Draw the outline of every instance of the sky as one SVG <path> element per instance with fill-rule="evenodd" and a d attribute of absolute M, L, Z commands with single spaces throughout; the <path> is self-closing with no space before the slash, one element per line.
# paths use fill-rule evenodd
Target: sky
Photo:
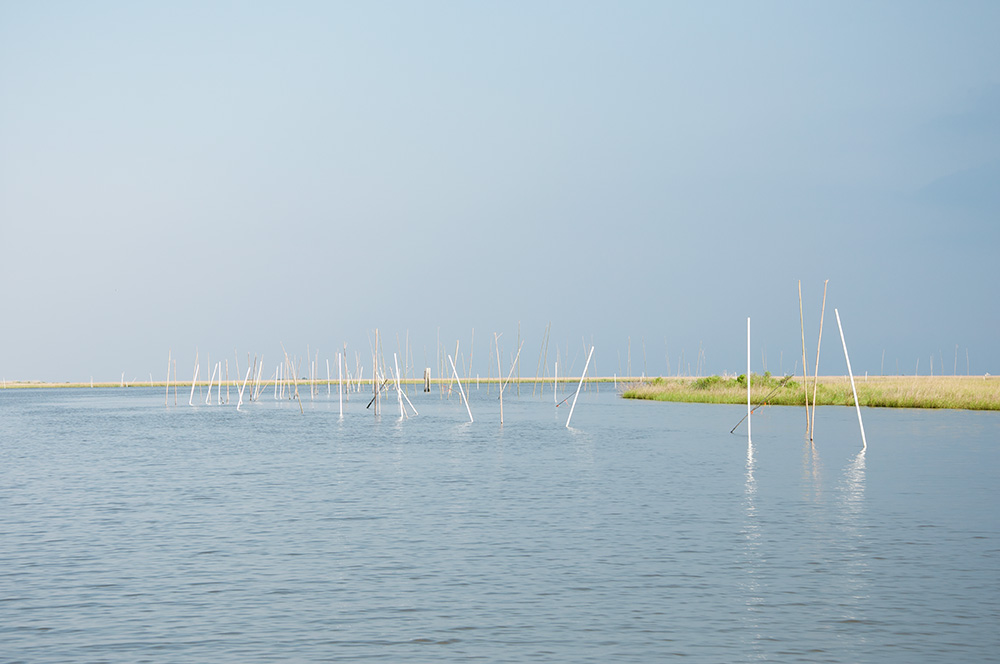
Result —
<path fill-rule="evenodd" d="M 102 381 L 164 379 L 170 354 L 180 379 L 190 378 L 195 364 L 262 355 L 268 368 L 283 355 L 319 354 L 320 367 L 346 344 L 348 358 L 370 365 L 373 331 L 418 374 L 458 348 L 468 374 L 496 375 L 489 347 L 497 333 L 505 372 L 522 339 L 521 376 L 553 372 L 580 374 L 589 346 L 595 347 L 593 375 L 745 372 L 747 316 L 751 318 L 751 364 L 753 372 L 802 373 L 798 283 L 802 283 L 807 363 L 814 370 L 825 281 L 829 279 L 819 373 L 847 373 L 834 310 L 839 310 L 854 374 L 1000 373 L 998 296 L 1000 229 L 1000 2 L 421 2 L 0 2 L 0 373 L 5 380 Z"/>

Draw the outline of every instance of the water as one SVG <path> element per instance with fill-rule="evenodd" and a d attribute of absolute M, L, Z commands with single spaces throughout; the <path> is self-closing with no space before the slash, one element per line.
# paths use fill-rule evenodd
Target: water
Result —
<path fill-rule="evenodd" d="M 820 408 L 815 448 L 803 439 L 803 410 L 773 407 L 754 417 L 752 449 L 744 436 L 727 433 L 746 408 L 620 401 L 607 387 L 580 395 L 571 429 L 564 428 L 568 405 L 555 409 L 550 397 L 505 397 L 505 426 L 499 427 L 496 395 L 472 389 L 473 425 L 458 400 L 410 393 L 420 416 L 400 422 L 394 401 L 376 421 L 357 394 L 339 420 L 335 395 L 298 405 L 266 399 L 237 411 L 231 406 L 163 405 L 162 391 L 137 389 L 0 390 L 0 661 L 57 662 L 483 661 L 651 662 L 682 654 L 691 662 L 762 660 L 824 662 L 996 661 L 1000 650 L 1000 483 L 1000 413 L 865 410 L 869 450 L 862 456 L 854 409 Z"/>

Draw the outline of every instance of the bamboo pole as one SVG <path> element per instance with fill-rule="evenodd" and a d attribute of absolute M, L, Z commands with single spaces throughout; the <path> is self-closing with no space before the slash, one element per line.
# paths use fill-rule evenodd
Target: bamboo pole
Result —
<path fill-rule="evenodd" d="M 171 350 L 168 348 L 168 364 L 166 385 L 165 406 L 168 406 L 170 381 Z"/>
<path fill-rule="evenodd" d="M 575 407 L 580 390 L 583 384 L 587 369 L 594 351 L 594 347 L 592 345 L 582 374 L 574 397 L 566 424 L 566 428 L 570 428 L 570 423 Z"/>
<path fill-rule="evenodd" d="M 342 360 L 341 353 L 338 351 L 338 388 L 339 410 L 339 416 L 343 418 L 343 385 Z"/>
<path fill-rule="evenodd" d="M 502 377 L 501 358 L 498 343 L 498 335 L 494 332 L 498 369 L 498 382 Z M 503 394 L 502 383 L 499 390 L 500 414 L 500 423 L 503 424 Z"/>
<path fill-rule="evenodd" d="M 861 434 L 863 442 L 863 448 L 862 452 L 866 451 L 867 446 L 864 428 L 853 375 L 850 364 L 849 357 L 839 314 L 835 307 L 835 312 L 845 354 L 845 358 L 850 378 Z"/>
<path fill-rule="evenodd" d="M 823 302 L 822 304 L 820 326 L 818 342 L 817 348 L 816 363 L 814 375 L 814 386 L 812 404 L 813 402 L 809 431 L 810 441 L 814 440 L 815 415 L 818 384 L 818 370 L 819 366 L 821 342 L 825 312 L 825 303 L 827 291 L 828 280 L 824 280 L 824 287 Z"/>

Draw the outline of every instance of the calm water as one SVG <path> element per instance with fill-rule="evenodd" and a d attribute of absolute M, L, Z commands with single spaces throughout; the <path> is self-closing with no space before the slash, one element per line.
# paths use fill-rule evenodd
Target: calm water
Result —
<path fill-rule="evenodd" d="M 555 410 L 551 398 L 505 397 L 505 426 L 499 427 L 496 397 L 473 389 L 471 426 L 460 401 L 410 393 L 420 415 L 400 422 L 395 402 L 387 402 L 380 420 L 363 409 L 367 399 L 356 394 L 339 420 L 335 395 L 298 405 L 266 399 L 237 412 L 233 406 L 163 405 L 163 392 L 143 389 L 0 390 L 0 661 L 57 662 L 475 661 L 654 662 L 679 654 L 694 662 L 762 660 L 824 662 L 997 661 L 1000 651 L 1000 413 L 865 410 L 868 451 L 863 457 L 854 409 L 820 409 L 815 448 L 804 441 L 804 411 L 774 407 L 753 418 L 754 441 L 728 433 L 745 407 L 623 402 L 606 387 L 580 396 L 570 431 L 564 427 L 569 404 Z"/>

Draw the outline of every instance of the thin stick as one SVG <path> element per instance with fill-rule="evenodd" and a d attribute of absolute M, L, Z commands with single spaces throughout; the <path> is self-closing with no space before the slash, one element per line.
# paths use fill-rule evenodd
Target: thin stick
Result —
<path fill-rule="evenodd" d="M 166 387 L 165 402 L 165 406 L 168 406 L 170 381 L 170 372 L 171 356 L 171 352 L 168 348 L 168 365 Z"/>
<path fill-rule="evenodd" d="M 798 283 L 800 314 L 800 322 L 802 345 L 803 373 L 803 386 L 805 398 L 806 418 L 807 429 L 805 434 L 809 435 L 810 431 L 810 421 L 811 423 L 809 408 L 807 366 L 804 331 L 804 322 L 801 289 L 801 279 Z M 748 369 L 748 381 L 749 379 L 749 367 Z"/>
<path fill-rule="evenodd" d="M 828 280 L 824 280 L 824 291 L 819 334 L 816 359 L 816 365 L 814 375 L 814 386 L 812 404 L 813 402 L 809 431 L 810 441 L 813 441 L 814 435 L 816 402 L 817 400 L 818 378 L 818 373 L 823 325 L 825 313 L 825 303 L 827 291 Z"/>
<path fill-rule="evenodd" d="M 845 358 L 849 373 L 857 413 L 859 421 L 859 425 L 863 442 L 863 448 L 862 452 L 866 451 L 867 446 L 861 413 L 856 390 L 855 383 L 850 363 L 846 344 L 839 314 L 835 307 L 835 312 L 845 354 Z"/>
<path fill-rule="evenodd" d="M 495 339 L 498 370 L 498 382 L 502 377 L 501 360 L 498 342 L 498 337 L 496 333 L 494 333 Z M 503 424 L 503 394 L 502 383 L 499 391 L 500 409 L 500 423 Z"/>
<path fill-rule="evenodd" d="M 566 428 L 570 428 L 570 423 L 581 387 L 582 387 L 589 364 L 595 348 L 592 346 L 588 355 L 587 361 L 586 363 L 577 388 L 566 424 Z"/>
<path fill-rule="evenodd" d="M 339 410 L 339 416 L 343 418 L 343 384 L 342 361 L 341 352 L 338 352 L 337 360 L 338 364 L 338 388 Z"/>
<path fill-rule="evenodd" d="M 504 389 L 509 382 L 512 376 L 520 354 L 524 342 L 522 341 L 520 346 L 516 355 L 510 371 L 507 378 L 504 382 L 501 388 L 501 394 Z"/>
<path fill-rule="evenodd" d="M 767 405 L 769 399 L 779 390 L 784 387 L 785 383 L 793 376 L 790 374 L 785 376 L 779 384 L 761 400 L 757 404 L 753 406 L 752 410 L 756 410 L 762 406 Z M 731 429 L 730 434 L 734 433 L 736 428 L 748 418 L 746 415 Z"/>
<path fill-rule="evenodd" d="M 468 400 L 465 394 L 459 378 L 458 373 L 451 355 L 448 355 L 448 359 L 452 367 L 454 377 L 458 385 L 462 399 L 466 406 L 468 414 L 470 418 L 470 423 L 474 421 L 469 404 Z"/>

